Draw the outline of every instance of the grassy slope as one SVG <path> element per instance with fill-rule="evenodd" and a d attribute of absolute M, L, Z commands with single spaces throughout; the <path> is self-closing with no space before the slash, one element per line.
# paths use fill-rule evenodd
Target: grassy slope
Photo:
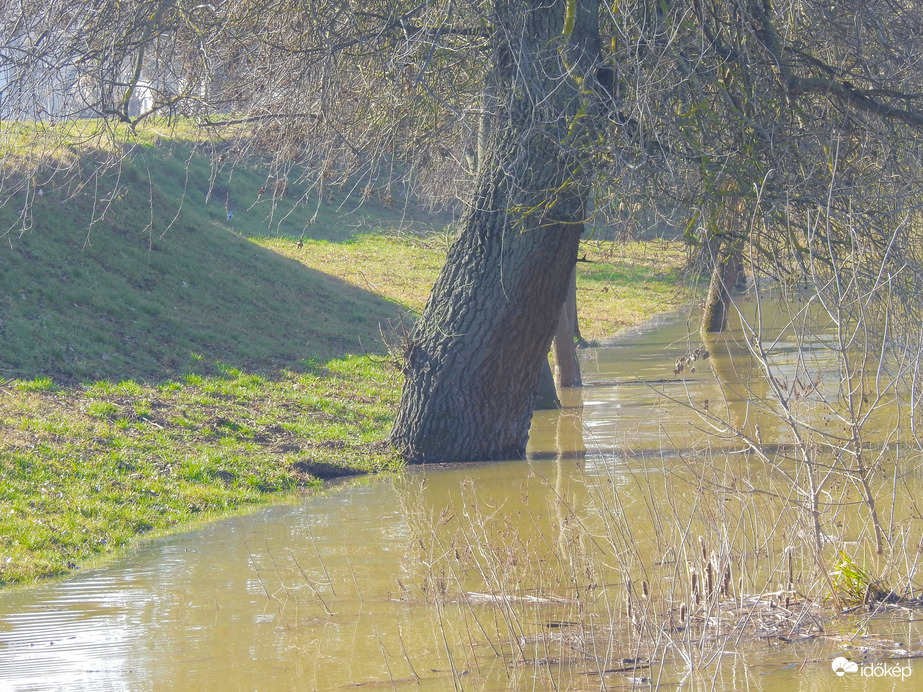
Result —
<path fill-rule="evenodd" d="M 0 376 L 21 378 L 43 373 L 63 382 L 109 379 L 159 380 L 183 375 L 194 365 L 193 354 L 234 367 L 264 371 L 298 367 L 306 359 L 322 362 L 334 356 L 375 348 L 379 320 L 398 314 L 394 303 L 256 247 L 235 233 L 254 234 L 278 226 L 266 220 L 272 202 L 266 198 L 247 209 L 241 206 L 255 202 L 264 179 L 258 169 L 240 169 L 217 176 L 209 199 L 211 171 L 206 157 L 189 158 L 188 150 L 177 146 L 138 151 L 99 187 L 74 194 L 73 187 L 45 186 L 43 197 L 35 199 L 30 230 L 7 234 L 0 248 Z M 112 199 L 103 219 L 88 230 L 85 225 L 100 197 Z M 303 229 L 312 211 L 302 205 L 283 224 Z M 0 208 L 0 228 L 11 226 L 17 204 Z M 299 191 L 292 189 L 275 218 L 285 215 Z M 398 216 L 379 213 L 375 221 L 396 224 Z M 228 201 L 235 217 L 228 222 L 225 209 Z"/>
<path fill-rule="evenodd" d="M 258 195 L 267 175 L 257 166 L 214 174 L 206 156 L 193 156 L 188 144 L 142 148 L 91 187 L 45 184 L 24 232 L 16 230 L 18 203 L 0 207 L 0 228 L 9 228 L 0 251 L 0 584 L 64 573 L 90 556 L 127 544 L 137 534 L 163 531 L 189 520 L 260 501 L 346 467 L 357 471 L 393 467 L 397 461 L 377 443 L 386 434 L 398 387 L 397 373 L 363 354 L 383 352 L 378 324 L 403 313 L 399 304 L 248 242 L 244 234 L 302 231 L 316 210 L 295 203 L 301 191 L 291 187 L 285 200 Z M 402 215 L 372 203 L 359 214 L 337 216 L 336 201 L 322 208 L 310 230 L 329 238 L 349 237 L 356 226 L 403 224 Z M 87 229 L 88 223 L 103 199 L 112 200 L 102 219 Z"/>
<path fill-rule="evenodd" d="M 205 156 L 193 156 L 187 145 L 162 145 L 137 151 L 115 177 L 102 177 L 95 189 L 45 185 L 27 231 L 6 233 L 0 256 L 0 585 L 66 573 L 91 557 L 125 545 L 140 534 L 155 533 L 272 497 L 342 468 L 361 470 L 393 468 L 397 460 L 378 443 L 388 431 L 398 394 L 399 374 L 384 358 L 355 354 L 382 352 L 378 323 L 420 310 L 447 248 L 443 234 L 359 235 L 361 229 L 407 227 L 404 216 L 374 203 L 349 216 L 335 203 L 324 206 L 308 228 L 314 207 L 295 204 L 296 188 L 276 204 L 258 192 L 268 181 L 258 166 L 214 173 Z M 584 337 L 598 338 L 676 302 L 674 269 L 680 256 L 653 245 L 634 245 L 631 257 L 618 258 L 615 245 L 592 243 L 585 248 L 595 263 L 581 265 L 581 301 L 585 306 Z M 87 230 L 86 222 L 101 198 L 113 200 L 103 219 Z M 0 228 L 16 228 L 15 204 L 0 208 Z M 642 294 L 618 298 L 642 286 Z"/>

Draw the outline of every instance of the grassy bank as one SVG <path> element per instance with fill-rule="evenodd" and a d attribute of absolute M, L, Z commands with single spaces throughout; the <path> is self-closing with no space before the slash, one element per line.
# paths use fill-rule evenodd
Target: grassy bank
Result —
<path fill-rule="evenodd" d="M 610 241 L 585 241 L 580 253 L 587 261 L 578 264 L 578 299 L 582 336 L 592 343 L 606 339 L 624 328 L 640 324 L 655 314 L 673 309 L 688 299 L 688 293 L 680 289 L 680 271 L 685 261 L 682 244 L 661 240 L 651 240 L 642 242 L 618 243 Z M 414 313 L 422 310 L 432 284 L 445 256 L 448 240 L 442 233 L 423 236 L 389 234 L 385 235 L 360 235 L 347 243 L 305 240 L 302 247 L 292 238 L 255 238 L 254 242 L 319 271 L 325 271 L 352 285 L 401 304 Z"/>
<path fill-rule="evenodd" d="M 161 533 L 272 498 L 337 474 L 396 468 L 400 462 L 380 443 L 389 429 L 401 382 L 380 338 L 380 324 L 411 319 L 421 309 L 448 245 L 437 224 L 420 223 L 408 234 L 406 214 L 373 202 L 359 214 L 346 214 L 343 200 L 327 199 L 320 215 L 306 190 L 291 189 L 274 202 L 261 193 L 268 175 L 256 165 L 222 173 L 188 143 L 143 147 L 108 173 L 92 191 L 49 181 L 31 207 L 28 227 L 17 229 L 16 205 L 0 207 L 4 234 L 0 260 L 0 585 L 65 574 L 96 556 L 127 546 L 139 535 Z M 683 259 L 675 247 L 659 242 L 622 246 L 593 241 L 584 248 L 592 263 L 581 263 L 580 296 L 585 338 L 601 338 L 678 303 L 676 271 Z M 108 211 L 93 216 L 103 194 Z"/>

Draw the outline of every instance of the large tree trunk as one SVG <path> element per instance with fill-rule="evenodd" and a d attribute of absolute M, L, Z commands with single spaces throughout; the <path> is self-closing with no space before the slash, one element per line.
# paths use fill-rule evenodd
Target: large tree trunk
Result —
<path fill-rule="evenodd" d="M 573 142 L 580 94 L 562 59 L 559 40 L 564 30 L 564 3 L 534 3 L 506 0 L 496 3 L 494 63 L 501 89 L 484 159 L 479 162 L 474 198 L 418 323 L 411 334 L 404 361 L 404 386 L 390 441 L 412 463 L 512 458 L 524 455 L 542 360 L 546 359 L 576 259 L 587 190 L 569 144 Z M 581 0 L 570 42 L 582 52 L 599 54 L 595 3 Z M 595 32 L 596 44 L 582 35 Z M 592 5 L 593 12 L 587 12 L 583 2 Z"/>
<path fill-rule="evenodd" d="M 550 223 L 527 229 L 516 228 L 505 212 L 491 204 L 471 212 L 462 235 L 451 249 L 445 267 L 413 332 L 405 358 L 405 383 L 391 441 L 409 462 L 483 460 L 518 457 L 524 454 L 542 359 L 547 358 L 580 237 L 570 224 Z"/>

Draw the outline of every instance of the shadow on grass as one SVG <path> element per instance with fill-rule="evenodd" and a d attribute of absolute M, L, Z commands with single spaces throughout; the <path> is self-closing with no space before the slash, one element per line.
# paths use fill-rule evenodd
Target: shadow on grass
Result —
<path fill-rule="evenodd" d="M 151 154 L 127 160 L 95 184 L 92 191 L 74 190 L 73 181 L 47 184 L 41 197 L 33 197 L 28 230 L 6 232 L 0 252 L 0 378 L 28 379 L 48 375 L 61 385 L 101 379 L 159 381 L 213 367 L 215 363 L 268 375 L 285 370 L 301 371 L 340 355 L 384 352 L 378 325 L 398 316 L 402 309 L 393 303 L 248 242 L 237 233 L 257 234 L 258 224 L 242 212 L 228 220 L 225 200 L 207 200 L 201 188 L 205 162 L 188 159 L 188 152 Z M 230 200 L 257 183 L 256 172 L 237 170 L 223 182 Z M 17 205 L 9 203 L 0 208 L 0 229 L 16 227 Z"/>

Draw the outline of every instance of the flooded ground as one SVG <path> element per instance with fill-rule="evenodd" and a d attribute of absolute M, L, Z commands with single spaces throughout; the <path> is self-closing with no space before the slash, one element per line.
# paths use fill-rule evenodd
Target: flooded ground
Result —
<path fill-rule="evenodd" d="M 583 355 L 587 388 L 566 392 L 563 411 L 537 414 L 527 460 L 448 468 L 414 468 L 401 475 L 361 479 L 307 494 L 293 503 L 214 523 L 199 531 L 146 543 L 118 562 L 59 583 L 0 595 L 0 690 L 287 690 L 400 689 L 406 690 L 647 689 L 859 690 L 913 689 L 923 675 L 914 658 L 923 651 L 922 610 L 909 600 L 873 606 L 814 602 L 804 596 L 828 593 L 837 567 L 845 580 L 844 554 L 900 594 L 912 595 L 923 522 L 913 500 L 920 490 L 918 463 L 882 437 L 894 428 L 871 423 L 859 446 L 874 471 L 864 475 L 830 449 L 824 425 L 840 440 L 842 424 L 828 410 L 839 371 L 819 351 L 808 364 L 798 359 L 812 345 L 785 337 L 773 352 L 775 385 L 768 380 L 738 337 L 712 342 L 705 360 L 683 314 Z M 791 421 L 780 420 L 775 392 L 780 385 L 789 395 L 783 408 L 814 426 L 800 447 Z M 876 524 L 889 544 L 886 556 L 876 557 Z M 877 501 L 873 511 L 862 492 L 868 487 Z"/>

